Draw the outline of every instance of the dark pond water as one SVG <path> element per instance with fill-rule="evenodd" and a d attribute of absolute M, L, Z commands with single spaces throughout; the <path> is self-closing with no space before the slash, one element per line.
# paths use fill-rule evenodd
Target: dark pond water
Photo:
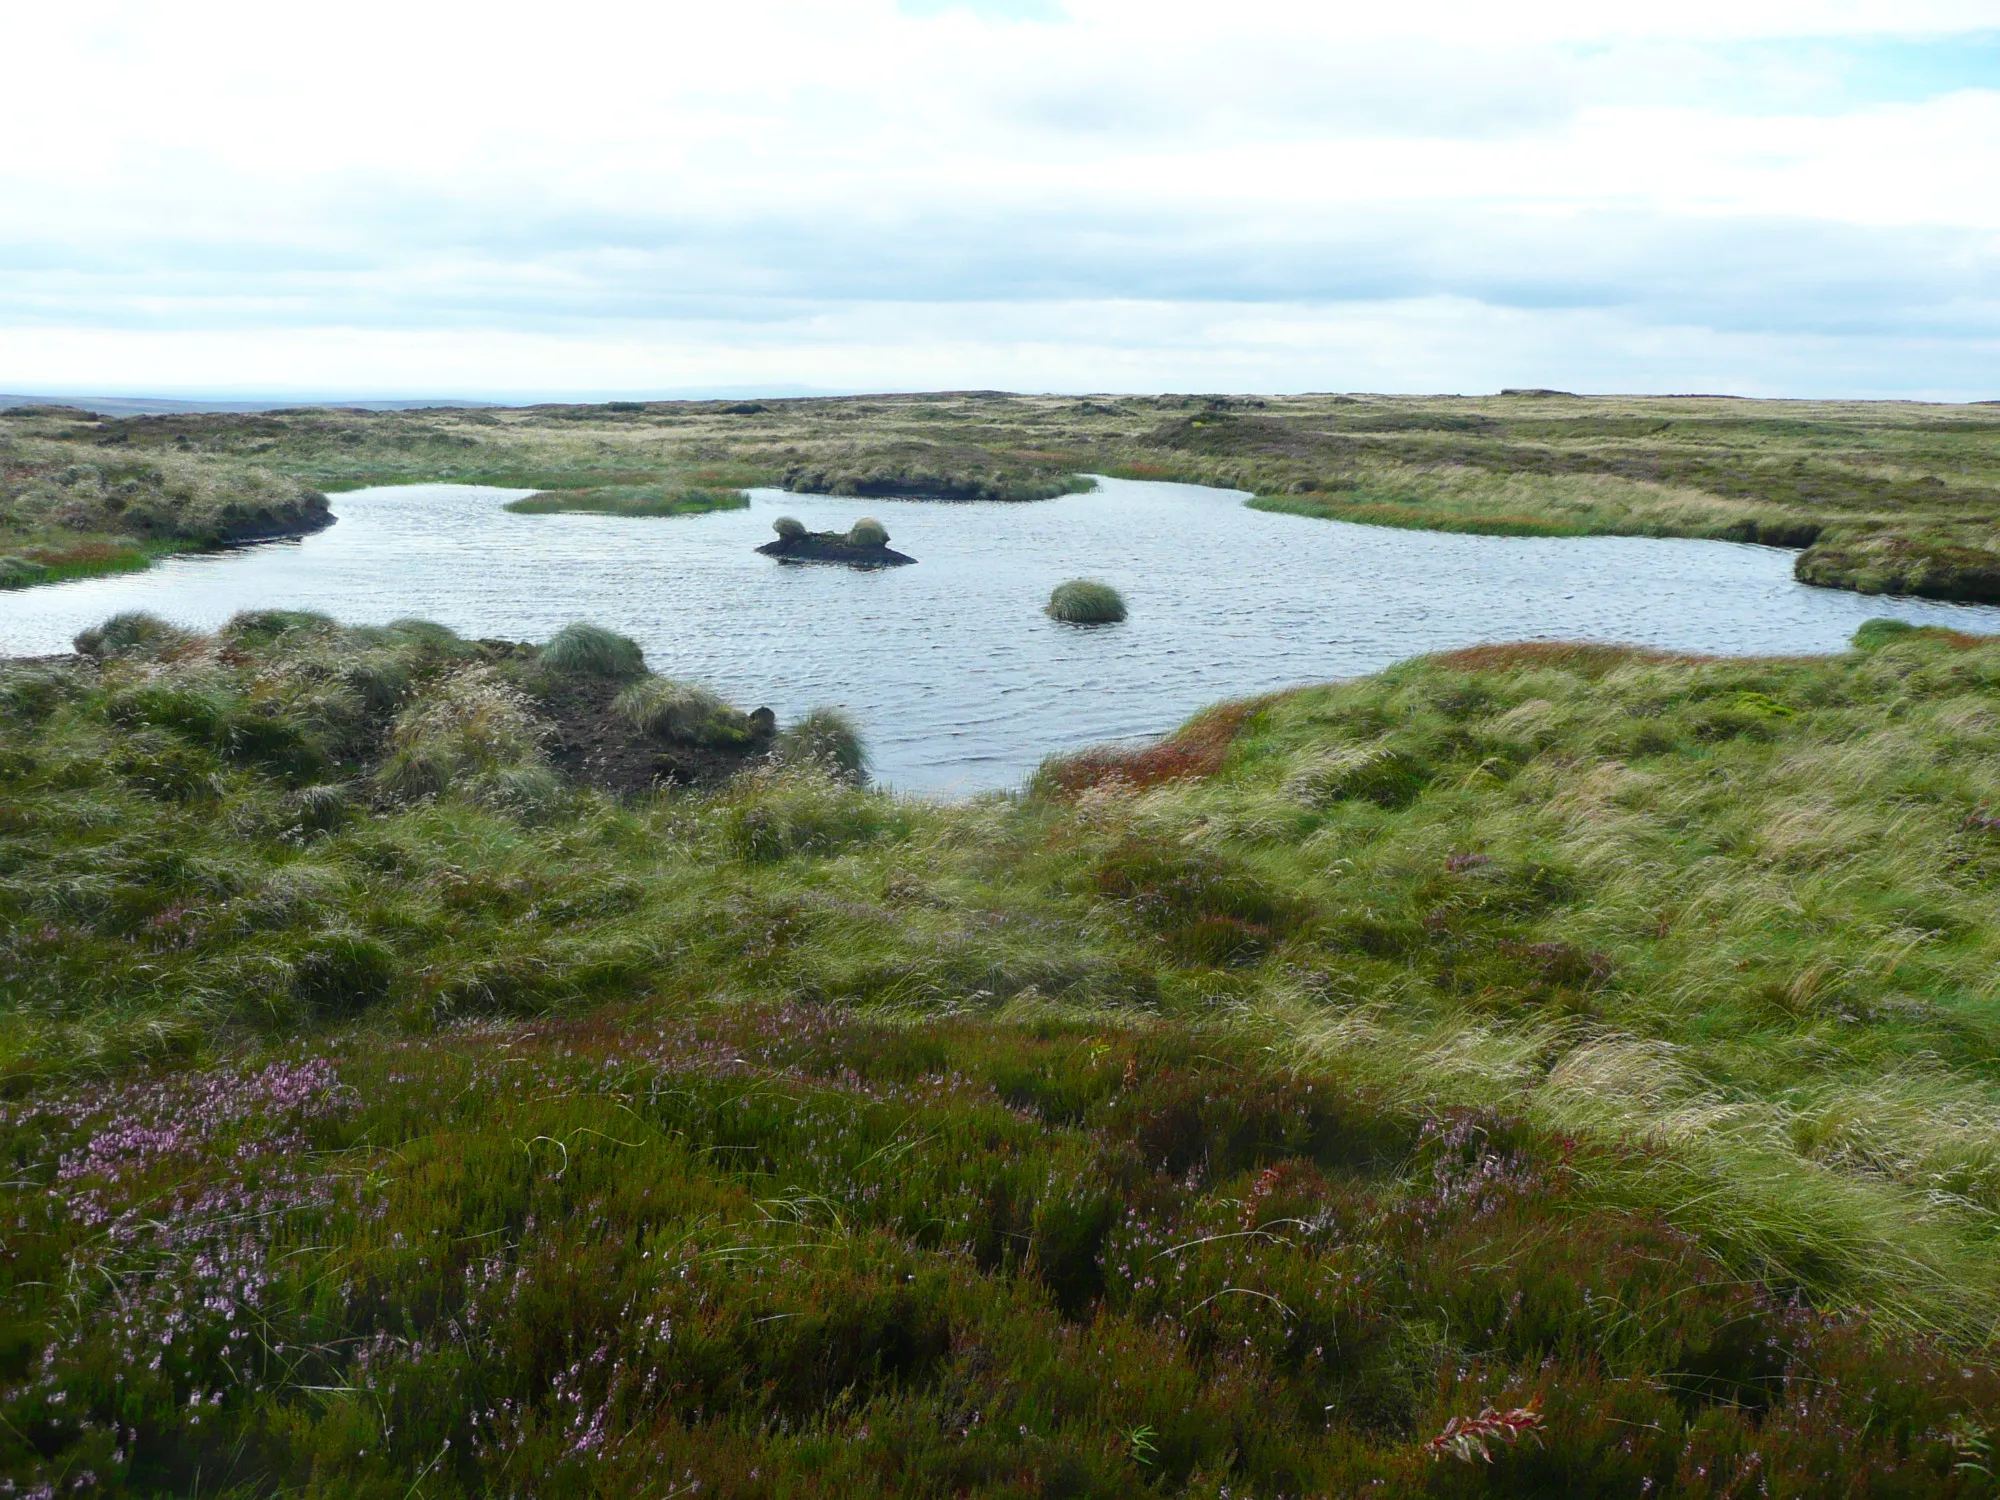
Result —
<path fill-rule="evenodd" d="M 1663 540 L 1483 538 L 1354 526 L 1248 511 L 1232 491 L 1105 479 L 1096 492 L 1031 505 L 846 500 L 755 491 L 751 510 L 672 520 L 510 515 L 498 507 L 521 492 L 442 484 L 365 490 L 333 497 L 339 524 L 314 537 L 221 555 L 173 559 L 147 573 L 0 594 L 0 654 L 65 651 L 74 632 L 116 611 L 141 608 L 205 629 L 252 605 L 317 608 L 354 623 L 427 616 L 469 635 L 541 640 L 572 619 L 591 619 L 639 639 L 656 670 L 705 681 L 742 706 L 769 705 L 784 719 L 822 702 L 845 706 L 865 727 L 877 778 L 905 790 L 947 794 L 1013 785 L 1049 751 L 1161 732 L 1215 699 L 1368 672 L 1415 653 L 1480 642 L 1536 638 L 1586 638 L 1728 654 L 1838 650 L 1862 620 L 1880 614 L 2000 633 L 2000 610 L 1856 596 L 1796 585 L 1789 552 L 1730 544 Z M 780 565 L 753 552 L 782 513 L 827 530 L 872 513 L 918 565 L 879 572 Z M 1103 577 L 1126 593 L 1132 618 L 1117 627 L 1060 626 L 1039 612 L 1054 584 L 1077 575 Z"/>

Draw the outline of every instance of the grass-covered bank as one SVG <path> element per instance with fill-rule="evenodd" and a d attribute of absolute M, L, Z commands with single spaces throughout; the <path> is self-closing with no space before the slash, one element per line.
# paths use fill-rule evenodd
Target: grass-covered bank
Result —
<path fill-rule="evenodd" d="M 1700 661 L 1598 646 L 1502 646 L 1415 660 L 1370 679 L 1212 710 L 1160 745 L 1051 762 L 1028 795 L 938 806 L 867 791 L 847 727 L 818 715 L 782 731 L 697 690 L 647 677 L 629 642 L 579 627 L 541 648 L 273 613 L 200 638 L 130 619 L 85 640 L 92 656 L 0 670 L 0 1062 L 6 1080 L 5 1453 L 24 1485 L 130 1474 L 139 1493 L 208 1488 L 630 1493 L 703 1479 L 708 1492 L 1075 1493 L 1389 1493 L 1990 1494 L 2000 1157 L 1993 883 L 2000 874 L 2000 642 L 1877 626 L 1840 658 Z M 1424 1444 L 1486 1404 L 1545 1420 L 1487 1465 L 1430 1456 Z M 648 756 L 717 756 L 675 793 L 605 774 L 642 734 Z"/>
<path fill-rule="evenodd" d="M 103 452 L 98 446 L 78 441 L 67 420 L 40 415 L 23 419 L 0 416 L 0 591 L 145 568 L 162 555 L 316 531 L 331 522 L 325 496 L 298 481 L 237 461 L 192 458 L 182 454 L 145 456 Z"/>

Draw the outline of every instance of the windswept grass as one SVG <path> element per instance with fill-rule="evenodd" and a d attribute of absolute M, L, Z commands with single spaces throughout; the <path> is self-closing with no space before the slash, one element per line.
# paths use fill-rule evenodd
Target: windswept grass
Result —
<path fill-rule="evenodd" d="M 639 734 L 700 745 L 733 745 L 747 743 L 752 734 L 749 717 L 732 707 L 712 691 L 701 686 L 648 675 L 623 690 L 614 702 L 614 710 Z"/>
<path fill-rule="evenodd" d="M 643 653 L 634 641 L 603 628 L 584 622 L 577 622 L 563 628 L 540 652 L 538 659 L 543 666 L 557 675 L 614 678 L 633 678 L 644 671 Z"/>
<path fill-rule="evenodd" d="M 839 1484 L 884 1493 L 1376 1493 L 1989 1494 L 2000 1290 L 2000 921 L 2000 641 L 1873 626 L 1840 658 L 1718 661 L 1555 642 L 1444 653 L 1359 681 L 1213 709 L 1161 744 L 1052 761 L 1025 795 L 940 807 L 855 786 L 817 715 L 707 790 L 611 798 L 571 777 L 545 732 L 560 681 L 532 657 L 416 622 L 352 631 L 310 614 L 256 613 L 207 638 L 121 623 L 94 658 L 0 670 L 0 1216 L 0 1463 L 23 1489 L 86 1471 L 135 1493 L 250 1485 L 364 1493 L 639 1493 L 651 1480 L 755 1496 Z M 1432 1453 L 1488 1406 L 1526 1433 L 1487 1464 Z"/>
<path fill-rule="evenodd" d="M 779 737 L 773 753 L 781 764 L 817 769 L 844 781 L 858 781 L 863 778 L 867 760 L 865 747 L 859 729 L 848 715 L 835 708 L 821 707 L 810 711 Z"/>

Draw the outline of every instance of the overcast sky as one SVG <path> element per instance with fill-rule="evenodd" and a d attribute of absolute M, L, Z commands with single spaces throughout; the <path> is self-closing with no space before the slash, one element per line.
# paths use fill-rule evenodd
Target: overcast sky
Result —
<path fill-rule="evenodd" d="M 1502 387 L 2000 398 L 2000 0 L 1515 0 L 1198 0 L 726 0 L 537 4 L 359 0 L 338 7 L 102 1 L 10 8 L 0 125 L 0 390 L 107 394 L 594 395 L 712 388 L 1491 391 Z"/>

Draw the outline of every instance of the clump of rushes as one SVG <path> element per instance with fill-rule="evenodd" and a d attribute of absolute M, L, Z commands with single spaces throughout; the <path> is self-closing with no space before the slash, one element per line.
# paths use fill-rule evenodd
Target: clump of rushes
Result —
<path fill-rule="evenodd" d="M 792 516 L 781 516 L 773 524 L 773 529 L 780 539 L 787 541 L 796 541 L 807 535 L 807 529 L 802 522 Z"/>
<path fill-rule="evenodd" d="M 1121 622 L 1127 617 L 1126 603 L 1113 586 L 1096 580 L 1074 579 L 1061 584 L 1052 593 L 1044 611 L 1052 618 L 1067 623 L 1091 624 Z"/>
<path fill-rule="evenodd" d="M 558 675 L 621 678 L 637 677 L 645 669 L 641 647 L 628 638 L 587 622 L 577 622 L 565 627 L 542 648 L 538 658 L 541 665 Z"/>
<path fill-rule="evenodd" d="M 717 746 L 746 743 L 752 733 L 749 719 L 705 687 L 650 675 L 631 684 L 614 699 L 613 710 L 640 734 L 686 743 Z"/>
<path fill-rule="evenodd" d="M 772 755 L 782 764 L 818 768 L 845 781 L 858 782 L 863 778 L 866 761 L 865 747 L 858 730 L 849 717 L 835 708 L 821 707 L 813 709 L 779 736 Z"/>
<path fill-rule="evenodd" d="M 879 547 L 888 545 L 889 537 L 885 527 L 876 519 L 863 517 L 854 523 L 847 534 L 849 545 L 865 547 Z"/>
<path fill-rule="evenodd" d="M 74 639 L 75 648 L 81 654 L 94 657 L 105 657 L 157 652 L 188 638 L 186 632 L 154 614 L 144 611 L 129 611 L 113 615 L 98 625 L 80 632 Z"/>

